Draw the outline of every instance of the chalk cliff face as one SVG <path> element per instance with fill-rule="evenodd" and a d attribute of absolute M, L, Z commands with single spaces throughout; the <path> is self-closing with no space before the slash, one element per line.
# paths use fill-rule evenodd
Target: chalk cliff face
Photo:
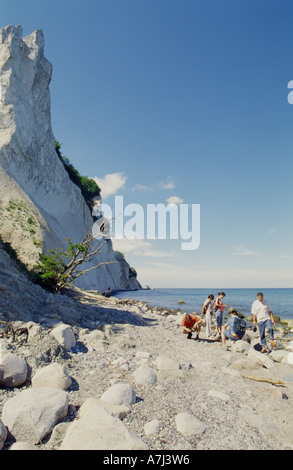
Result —
<path fill-rule="evenodd" d="M 93 221 L 91 213 L 78 187 L 72 183 L 55 150 L 55 141 L 51 125 L 50 100 L 49 86 L 52 74 L 52 66 L 44 56 L 44 38 L 41 29 L 24 38 L 21 26 L 8 26 L 0 30 L 0 236 L 16 250 L 20 259 L 29 267 L 33 266 L 37 260 L 40 252 L 45 252 L 52 248 L 66 248 L 65 239 L 69 238 L 74 242 L 80 242 L 87 233 L 91 232 Z M 78 285 L 85 288 L 103 290 L 108 289 L 135 289 L 141 287 L 136 278 L 129 274 L 129 266 L 117 258 L 110 241 L 104 245 L 102 253 L 95 259 L 96 264 L 106 261 L 119 261 L 115 264 L 104 265 L 79 279 Z"/>

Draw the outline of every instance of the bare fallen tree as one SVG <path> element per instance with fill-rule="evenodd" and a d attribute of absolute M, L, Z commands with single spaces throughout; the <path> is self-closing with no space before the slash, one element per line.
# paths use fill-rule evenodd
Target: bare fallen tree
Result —
<path fill-rule="evenodd" d="M 11 323 L 1 320 L 0 322 L 0 326 L 1 324 L 5 325 L 6 329 L 6 331 L 1 329 L 0 334 L 0 336 L 9 337 L 9 336 L 12 338 L 12 342 L 15 342 L 16 338 L 16 336 L 19 337 L 22 335 L 26 335 L 25 343 L 27 341 L 29 333 L 27 328 L 25 327 L 20 327 L 16 329 L 14 329 L 12 323 Z"/>
<path fill-rule="evenodd" d="M 100 267 L 99 266 L 117 263 L 116 261 L 101 262 L 85 269 L 85 263 L 89 263 L 93 262 L 93 258 L 97 255 L 101 254 L 103 246 L 107 243 L 107 239 L 102 242 L 90 233 L 89 232 L 80 243 L 72 243 L 68 237 L 66 240 L 69 246 L 65 251 L 57 250 L 50 250 L 48 254 L 44 254 L 40 255 L 40 259 L 35 269 L 35 272 L 40 280 L 41 284 L 45 287 L 55 291 L 60 292 L 63 288 L 72 286 L 73 282 L 81 276 L 86 275 L 91 271 Z"/>

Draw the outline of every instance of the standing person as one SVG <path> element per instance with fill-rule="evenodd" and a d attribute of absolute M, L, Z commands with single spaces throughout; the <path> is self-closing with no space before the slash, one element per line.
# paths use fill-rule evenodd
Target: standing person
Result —
<path fill-rule="evenodd" d="M 219 292 L 217 297 L 214 303 L 214 309 L 216 313 L 217 336 L 217 339 L 220 339 L 221 335 L 223 319 L 224 307 L 225 309 L 226 305 L 224 305 L 222 300 L 225 296 L 226 294 L 223 292 Z"/>
<path fill-rule="evenodd" d="M 202 308 L 202 319 L 206 314 L 206 336 L 208 339 L 212 339 L 212 319 L 213 307 L 213 303 L 214 295 L 210 294 L 204 303 L 204 304 Z"/>
<path fill-rule="evenodd" d="M 182 320 L 181 327 L 182 325 L 182 330 L 183 334 L 187 334 L 187 339 L 191 339 L 192 335 L 192 331 L 197 333 L 197 335 L 194 339 L 199 339 L 199 335 L 201 328 L 202 320 L 197 315 L 193 314 L 185 314 Z"/>
<path fill-rule="evenodd" d="M 275 323 L 271 308 L 268 302 L 263 300 L 263 292 L 258 292 L 257 296 L 257 300 L 253 301 L 251 312 L 253 316 L 253 324 L 255 327 L 257 322 L 260 335 L 261 342 L 262 348 L 261 352 L 264 353 L 267 351 L 267 345 L 265 335 L 265 330 L 268 329 L 272 347 L 276 347 L 276 344 L 274 340 L 274 332 L 273 327 Z"/>

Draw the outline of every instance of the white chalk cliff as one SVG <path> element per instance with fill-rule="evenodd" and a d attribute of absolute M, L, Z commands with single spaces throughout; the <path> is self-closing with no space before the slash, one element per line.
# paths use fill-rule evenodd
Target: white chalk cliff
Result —
<path fill-rule="evenodd" d="M 52 74 L 52 65 L 44 56 L 44 39 L 42 31 L 38 30 L 24 38 L 21 26 L 8 26 L 0 30 L 0 235 L 4 242 L 9 242 L 22 262 L 30 268 L 34 266 L 39 257 L 39 253 L 58 248 L 67 248 L 66 237 L 75 243 L 80 242 L 87 233 L 91 232 L 93 220 L 90 210 L 83 197 L 80 190 L 70 179 L 55 151 L 55 141 L 51 124 L 50 97 L 49 86 Z M 102 262 L 117 261 L 117 263 L 105 265 L 79 278 L 78 283 L 79 287 L 101 290 L 112 289 L 136 289 L 141 287 L 125 260 L 116 254 L 112 246 L 112 242 L 108 241 L 104 246 L 102 252 L 95 260 L 95 264 Z"/>

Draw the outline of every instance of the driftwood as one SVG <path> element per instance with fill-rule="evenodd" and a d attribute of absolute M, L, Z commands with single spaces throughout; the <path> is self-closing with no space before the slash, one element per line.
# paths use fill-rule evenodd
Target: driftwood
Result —
<path fill-rule="evenodd" d="M 284 382 L 271 379 L 260 377 L 254 377 L 245 375 L 245 378 L 256 381 L 269 383 L 273 385 L 285 385 L 285 383 Z"/>
<path fill-rule="evenodd" d="M 4 336 L 6 336 L 6 337 L 10 335 L 12 336 L 12 341 L 15 342 L 16 336 L 19 337 L 22 335 L 26 335 L 25 343 L 26 341 L 27 343 L 28 335 L 29 335 L 28 330 L 26 327 L 20 327 L 16 329 L 14 329 L 11 323 L 1 320 L 0 323 L 5 325 L 8 327 L 8 331 L 6 334 L 4 331 Z"/>

